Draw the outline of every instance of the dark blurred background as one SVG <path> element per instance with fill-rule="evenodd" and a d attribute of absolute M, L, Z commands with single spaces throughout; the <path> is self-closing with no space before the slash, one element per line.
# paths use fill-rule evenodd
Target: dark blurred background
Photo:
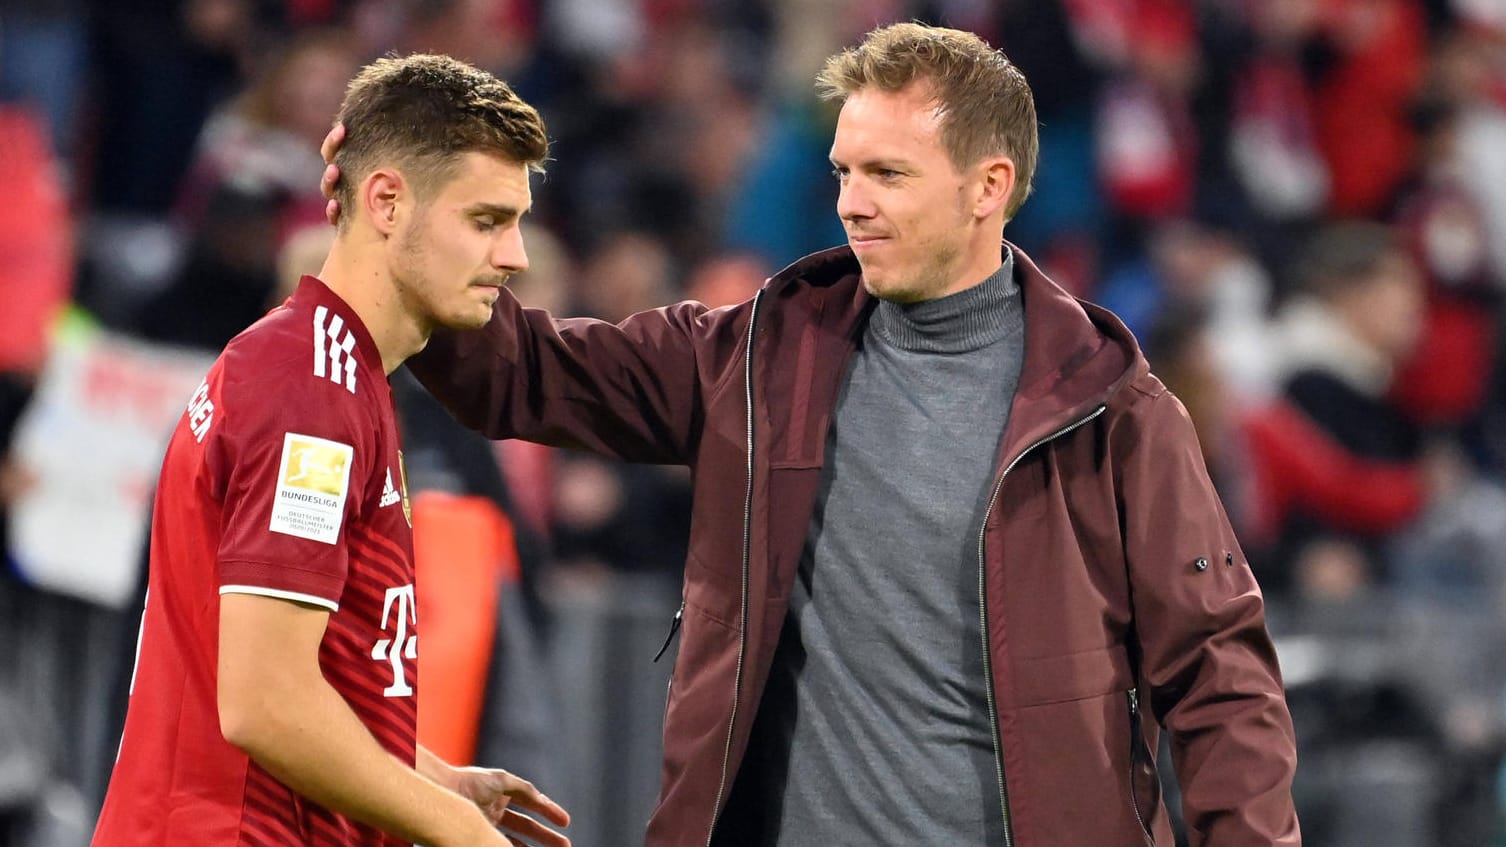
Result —
<path fill-rule="evenodd" d="M 0 846 L 79 847 L 87 842 L 118 739 L 140 610 L 143 531 L 162 440 L 214 352 L 320 264 L 333 232 L 323 221 L 318 145 L 355 69 L 385 52 L 448 52 L 500 74 L 546 115 L 555 159 L 537 185 L 527 236 L 533 268 L 514 283 L 525 303 L 611 319 L 688 296 L 715 305 L 742 301 L 784 263 L 843 240 L 826 156 L 836 114 L 812 95 L 820 61 L 879 24 L 913 18 L 977 31 L 1022 66 L 1036 93 L 1043 147 L 1035 194 L 1006 232 L 1065 286 L 1120 313 L 1196 420 L 1206 458 L 1266 592 L 1302 748 L 1296 795 L 1309 845 L 1506 846 L 1502 768 L 1506 702 L 1506 388 L 1501 327 L 1506 276 L 1506 0 L 136 0 L 0 0 L 0 367 L 0 654 Z M 422 572 L 434 573 L 423 654 L 453 686 L 425 700 L 425 730 L 447 754 L 523 771 L 573 811 L 581 847 L 636 845 L 657 790 L 660 713 L 672 653 L 653 662 L 678 602 L 689 490 L 680 470 L 621 465 L 518 443 L 491 444 L 460 430 L 400 373 L 396 375 Z"/>

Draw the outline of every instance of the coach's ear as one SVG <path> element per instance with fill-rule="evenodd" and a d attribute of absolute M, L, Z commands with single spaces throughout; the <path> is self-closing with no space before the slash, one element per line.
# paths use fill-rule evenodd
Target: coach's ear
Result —
<path fill-rule="evenodd" d="M 992 156 L 982 160 L 975 169 L 976 178 L 973 182 L 972 213 L 979 220 L 991 217 L 1005 209 L 1013 193 L 1018 175 L 1013 158 L 1006 156 Z"/>
<path fill-rule="evenodd" d="M 409 194 L 409 189 L 402 174 L 393 168 L 381 168 L 372 172 L 363 183 L 360 197 L 364 211 L 375 229 L 384 236 L 391 236 L 397 229 L 399 220 L 403 214 L 402 207 Z"/>

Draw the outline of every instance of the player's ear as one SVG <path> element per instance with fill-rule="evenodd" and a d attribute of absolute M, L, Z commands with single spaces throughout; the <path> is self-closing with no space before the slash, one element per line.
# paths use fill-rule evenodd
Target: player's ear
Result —
<path fill-rule="evenodd" d="M 360 197 L 363 210 L 374 228 L 383 235 L 390 235 L 396 231 L 401 204 L 409 193 L 410 189 L 401 173 L 392 168 L 380 168 L 375 170 L 364 180 Z"/>

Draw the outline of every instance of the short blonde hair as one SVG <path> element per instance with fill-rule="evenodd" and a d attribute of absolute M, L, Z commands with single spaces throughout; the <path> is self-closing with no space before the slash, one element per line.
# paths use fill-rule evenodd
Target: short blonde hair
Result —
<path fill-rule="evenodd" d="M 840 101 L 867 87 L 896 92 L 918 81 L 930 84 L 942 115 L 941 134 L 949 156 L 957 168 L 964 168 L 988 156 L 1006 154 L 1015 163 L 1016 183 L 1006 206 L 1006 218 L 1012 218 L 1030 193 L 1039 151 L 1037 118 L 1032 93 L 1022 72 L 1003 55 L 973 33 L 915 23 L 899 23 L 871 31 L 860 45 L 830 57 L 817 77 L 818 92 L 824 99 Z"/>

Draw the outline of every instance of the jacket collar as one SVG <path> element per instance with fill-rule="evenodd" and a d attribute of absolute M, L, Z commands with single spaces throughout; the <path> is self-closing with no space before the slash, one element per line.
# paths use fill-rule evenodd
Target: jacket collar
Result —
<path fill-rule="evenodd" d="M 1008 460 L 1055 431 L 1089 415 L 1149 368 L 1134 337 L 1112 312 L 1074 297 L 1054 282 L 1019 247 L 1005 241 L 1014 258 L 1014 276 L 1022 291 L 1025 320 L 1025 357 L 1005 439 L 1004 459 Z M 811 254 L 780 271 L 766 284 L 766 296 L 778 301 L 813 298 L 815 304 L 808 316 L 819 318 L 845 346 L 840 356 L 822 356 L 824 362 L 840 365 L 857 345 L 864 323 L 878 301 L 861 285 L 861 270 L 851 248 L 842 246 Z"/>
<path fill-rule="evenodd" d="M 1074 297 L 1048 278 L 1023 251 L 1006 241 L 1006 248 L 1014 253 L 1017 280 L 1022 288 L 1025 314 L 1025 358 L 1006 438 L 1006 455 L 1010 457 L 1057 430 L 1092 413 L 1134 379 L 1148 373 L 1148 365 L 1135 339 L 1122 322 L 1108 310 Z"/>

